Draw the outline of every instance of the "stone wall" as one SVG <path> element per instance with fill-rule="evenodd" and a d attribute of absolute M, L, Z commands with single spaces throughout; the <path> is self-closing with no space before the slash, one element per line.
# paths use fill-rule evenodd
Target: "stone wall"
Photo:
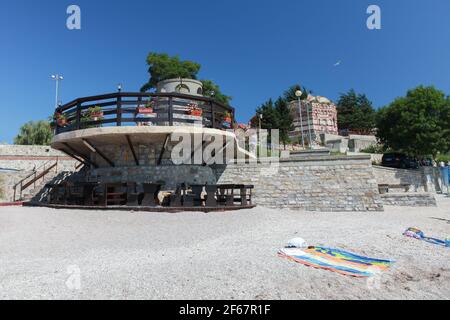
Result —
<path fill-rule="evenodd" d="M 378 193 L 377 184 L 373 174 L 370 157 L 366 156 L 350 157 L 317 156 L 313 157 L 284 159 L 277 164 L 260 163 L 207 166 L 184 165 L 178 166 L 164 164 L 160 166 L 151 165 L 133 166 L 122 166 L 114 168 L 106 168 L 91 169 L 88 173 L 88 181 L 115 182 L 125 182 L 129 181 L 144 182 L 165 182 L 164 190 L 173 190 L 182 183 L 195 184 L 251 184 L 255 186 L 254 195 L 255 204 L 266 207 L 279 208 L 300 208 L 315 211 L 379 211 L 384 209 Z"/>
<path fill-rule="evenodd" d="M 251 184 L 255 186 L 254 195 L 254 202 L 259 205 L 274 208 L 300 208 L 312 211 L 383 211 L 383 206 L 378 192 L 377 183 L 373 174 L 370 157 L 364 156 L 356 157 L 320 157 L 307 159 L 283 160 L 278 165 L 250 164 L 232 164 L 225 166 L 215 166 L 218 183 L 223 184 L 231 183 L 244 184 Z"/>
<path fill-rule="evenodd" d="M 112 183 L 132 181 L 140 183 L 149 183 L 164 182 L 165 186 L 164 187 L 165 190 L 174 190 L 183 183 L 194 184 L 216 184 L 216 177 L 212 169 L 207 166 L 183 165 L 178 166 L 170 165 L 164 165 L 160 166 L 152 166 L 105 168 L 93 169 L 88 172 L 88 181 L 99 181 L 105 183 Z"/>
<path fill-rule="evenodd" d="M 402 184 L 410 184 L 411 186 L 410 192 L 426 192 L 435 193 L 441 191 L 440 182 L 440 176 L 438 168 L 426 167 L 416 170 L 411 170 L 373 166 L 374 173 L 378 184 L 391 184 L 395 185 Z"/>
<path fill-rule="evenodd" d="M 66 170 L 70 171 L 75 169 L 77 162 L 63 153 L 48 146 L 32 146 L 10 145 L 0 145 L 0 169 L 12 169 L 22 171 L 30 171 L 37 169 L 50 161 L 54 161 L 58 160 L 59 164 L 61 170 Z"/>
<path fill-rule="evenodd" d="M 32 172 L 20 171 L 22 172 L 0 172 L 0 202 L 11 202 L 13 199 L 13 195 L 14 191 L 13 189 L 14 185 L 22 179 L 24 178 Z"/>
<path fill-rule="evenodd" d="M 434 207 L 438 205 L 435 198 L 432 194 L 428 193 L 388 193 L 381 195 L 382 202 L 383 200 L 384 205 L 400 206 L 413 207 Z"/>
<path fill-rule="evenodd" d="M 72 172 L 76 170 L 76 166 L 78 162 L 57 150 L 47 146 L 32 146 L 10 145 L 0 145 L 0 202 L 8 202 L 13 201 L 14 185 L 29 175 L 35 170 L 41 173 L 44 165 L 50 165 L 57 161 L 58 161 L 57 172 L 66 171 Z"/>

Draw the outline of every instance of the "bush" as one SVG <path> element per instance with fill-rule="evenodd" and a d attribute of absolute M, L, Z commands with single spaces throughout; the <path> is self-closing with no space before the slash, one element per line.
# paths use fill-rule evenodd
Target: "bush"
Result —
<path fill-rule="evenodd" d="M 378 144 L 374 144 L 376 145 L 373 145 L 361 150 L 360 152 L 362 153 L 377 154 L 384 154 L 387 150 L 387 149 L 384 145 Z"/>
<path fill-rule="evenodd" d="M 450 155 L 438 155 L 436 159 L 436 163 L 437 161 L 438 163 L 442 161 L 446 163 L 450 162 Z"/>

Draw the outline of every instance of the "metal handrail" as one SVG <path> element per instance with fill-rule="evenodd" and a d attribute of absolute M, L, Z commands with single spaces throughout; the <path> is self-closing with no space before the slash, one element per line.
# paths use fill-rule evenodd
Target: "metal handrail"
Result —
<path fill-rule="evenodd" d="M 36 182 L 40 179 L 44 179 L 47 174 L 54 168 L 56 168 L 56 174 L 58 169 L 57 169 L 59 161 L 59 157 L 57 157 L 57 160 L 50 167 L 46 168 L 46 167 L 50 162 L 54 162 L 51 160 L 44 163 L 44 164 L 37 168 L 35 168 L 31 174 L 22 179 L 17 183 L 13 186 L 14 192 L 13 199 L 14 203 L 16 201 L 17 189 L 20 185 L 20 200 L 22 197 L 23 191 L 25 190 L 32 185 L 36 186 Z M 26 181 L 32 177 L 34 177 L 31 181 L 25 182 Z M 38 173 L 41 168 L 43 168 L 43 169 L 38 175 Z"/>

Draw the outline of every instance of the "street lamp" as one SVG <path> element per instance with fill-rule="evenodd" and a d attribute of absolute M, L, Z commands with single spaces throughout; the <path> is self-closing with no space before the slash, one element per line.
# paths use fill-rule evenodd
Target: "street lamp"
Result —
<path fill-rule="evenodd" d="M 56 87 L 55 104 L 55 109 L 58 108 L 59 100 L 58 102 L 59 88 L 59 81 L 60 81 L 64 80 L 63 76 L 56 74 L 51 76 L 52 80 L 54 80 L 56 83 Z"/>
<path fill-rule="evenodd" d="M 118 84 L 117 87 L 118 92 L 120 93 L 122 90 L 122 84 Z"/>
<path fill-rule="evenodd" d="M 299 108 L 300 116 L 300 124 L 301 132 L 302 144 L 304 150 L 305 148 L 305 146 L 303 126 L 302 108 L 301 101 L 301 97 L 303 93 L 301 90 L 297 90 L 295 93 L 295 94 L 298 99 Z"/>
<path fill-rule="evenodd" d="M 310 109 L 308 105 L 309 104 L 306 104 L 307 116 L 308 127 L 309 141 L 309 146 L 311 150 L 312 148 L 312 144 L 313 142 L 312 137 L 311 122 L 313 121 L 312 117 L 310 122 Z"/>
<path fill-rule="evenodd" d="M 258 118 L 259 120 L 259 131 L 261 131 L 262 127 L 263 114 L 260 114 Z"/>

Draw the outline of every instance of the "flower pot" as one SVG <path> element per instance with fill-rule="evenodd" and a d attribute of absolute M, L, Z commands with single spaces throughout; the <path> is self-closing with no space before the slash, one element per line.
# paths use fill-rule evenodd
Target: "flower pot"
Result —
<path fill-rule="evenodd" d="M 104 116 L 103 112 L 93 112 L 95 113 L 91 113 L 90 116 L 92 118 L 102 118 Z"/>
<path fill-rule="evenodd" d="M 228 123 L 231 124 L 232 122 L 232 121 L 231 117 L 226 117 L 225 119 L 224 117 L 224 121 L 223 119 L 224 123 Z"/>
<path fill-rule="evenodd" d="M 153 108 L 145 107 L 138 107 L 137 109 L 137 113 L 144 114 L 153 114 L 154 112 L 153 113 Z"/>
<path fill-rule="evenodd" d="M 192 110 L 188 113 L 192 116 L 194 116 L 201 117 L 203 113 L 203 111 L 199 109 L 200 110 Z"/>
<path fill-rule="evenodd" d="M 57 123 L 59 124 L 57 125 L 63 127 L 67 125 L 67 120 L 65 119 L 58 119 Z"/>

